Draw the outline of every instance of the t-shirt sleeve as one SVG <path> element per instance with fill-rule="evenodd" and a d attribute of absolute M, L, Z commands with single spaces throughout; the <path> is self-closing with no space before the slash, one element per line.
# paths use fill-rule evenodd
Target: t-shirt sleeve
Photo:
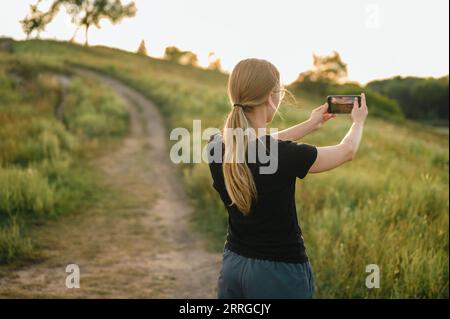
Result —
<path fill-rule="evenodd" d="M 303 179 L 307 175 L 310 168 L 314 163 L 317 157 L 317 150 L 316 146 L 307 143 L 303 143 L 289 142 L 289 152 L 288 156 L 290 157 L 289 164 L 292 167 L 288 168 L 294 173 L 297 178 Z"/>
<path fill-rule="evenodd" d="M 218 180 L 221 172 L 221 152 L 219 150 L 218 154 L 214 153 L 222 148 L 222 152 L 223 150 L 222 143 L 219 144 L 218 140 L 216 135 L 212 135 L 207 145 L 207 150 L 208 162 L 211 175 L 212 179 L 212 186 L 217 190 L 219 190 L 219 184 Z"/>

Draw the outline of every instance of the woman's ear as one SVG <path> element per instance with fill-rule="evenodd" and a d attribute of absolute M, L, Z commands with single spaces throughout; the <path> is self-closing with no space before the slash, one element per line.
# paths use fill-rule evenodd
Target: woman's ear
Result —
<path fill-rule="evenodd" d="M 273 93 L 272 91 L 269 95 L 268 100 L 268 107 L 272 109 L 274 105 L 273 100 Z"/>
<path fill-rule="evenodd" d="M 266 103 L 265 104 L 266 110 L 266 114 L 270 114 L 270 110 L 272 109 L 271 105 L 272 105 L 271 97 L 269 94 L 269 96 Z"/>
<path fill-rule="evenodd" d="M 269 97 L 269 103 L 270 111 L 272 112 L 276 112 L 278 106 L 274 103 L 273 95 L 276 95 L 273 93 L 271 93 Z"/>

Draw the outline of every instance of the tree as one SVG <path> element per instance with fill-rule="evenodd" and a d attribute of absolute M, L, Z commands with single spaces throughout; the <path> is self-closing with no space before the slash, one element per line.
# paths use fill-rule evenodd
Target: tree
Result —
<path fill-rule="evenodd" d="M 184 52 L 174 46 L 169 46 L 171 47 L 166 47 L 163 58 L 166 60 L 171 61 L 178 62 L 183 53 Z"/>
<path fill-rule="evenodd" d="M 36 31 L 36 37 L 38 38 L 41 32 L 45 30 L 45 28 L 52 18 L 55 13 L 55 9 L 53 6 L 46 12 L 39 10 L 38 6 L 43 0 L 38 0 L 35 5 L 30 5 L 30 11 L 28 15 L 22 20 L 20 20 L 21 25 L 24 32 L 27 36 L 27 39 L 30 38 L 31 34 Z"/>
<path fill-rule="evenodd" d="M 182 55 L 179 60 L 179 63 L 185 65 L 198 66 L 198 58 L 196 54 L 190 51 L 184 51 Z"/>
<path fill-rule="evenodd" d="M 398 76 L 388 79 L 378 80 L 368 83 L 367 87 L 382 94 L 398 101 L 403 111 L 407 117 L 416 120 L 434 120 L 437 122 L 448 122 L 449 116 L 449 77 L 435 78 L 405 77 Z"/>
<path fill-rule="evenodd" d="M 43 0 L 38 0 L 36 4 L 31 7 L 31 12 L 25 19 L 21 21 L 23 30 L 27 35 L 36 30 L 39 32 L 45 29 L 46 25 L 51 22 L 58 12 L 61 6 L 65 7 L 66 11 L 77 28 L 72 39 L 74 38 L 79 28 L 85 28 L 85 45 L 88 45 L 88 32 L 90 27 L 93 26 L 100 28 L 100 21 L 104 19 L 110 20 L 113 24 L 118 23 L 125 17 L 133 17 L 136 13 L 136 8 L 134 2 L 124 5 L 121 0 L 54 0 L 47 12 L 43 12 L 38 9 L 38 6 Z"/>
<path fill-rule="evenodd" d="M 176 62 L 181 64 L 194 66 L 198 66 L 198 60 L 197 55 L 190 51 L 183 51 L 178 48 L 174 46 L 169 46 L 171 47 L 166 47 L 163 58 L 167 60 Z"/>
<path fill-rule="evenodd" d="M 347 78 L 347 64 L 343 62 L 338 52 L 334 51 L 332 54 L 324 56 L 313 54 L 313 68 L 307 71 L 299 74 L 297 81 L 302 82 L 304 81 L 323 82 L 334 84 L 346 82 Z"/>
<path fill-rule="evenodd" d="M 147 50 L 145 43 L 144 39 L 143 41 L 142 39 L 138 48 L 137 53 L 143 55 L 147 56 L 148 55 Z"/>
<path fill-rule="evenodd" d="M 217 57 L 215 53 L 216 52 L 209 52 L 208 57 L 208 66 L 207 68 L 211 70 L 221 70 L 221 61 L 220 57 Z"/>

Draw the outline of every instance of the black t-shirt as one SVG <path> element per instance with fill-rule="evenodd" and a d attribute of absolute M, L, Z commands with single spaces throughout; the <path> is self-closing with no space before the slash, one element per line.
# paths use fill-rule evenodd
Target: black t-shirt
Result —
<path fill-rule="evenodd" d="M 317 148 L 309 144 L 278 140 L 268 135 L 259 138 L 266 150 L 266 154 L 270 154 L 270 142 L 277 143 L 278 153 L 278 168 L 274 174 L 261 174 L 258 167 L 266 165 L 258 161 L 248 164 L 254 178 L 257 191 L 257 200 L 253 201 L 249 215 L 243 215 L 234 204 L 230 206 L 231 200 L 226 189 L 222 169 L 222 163 L 214 153 L 222 147 L 222 155 L 224 151 L 221 134 L 215 134 L 208 143 L 209 166 L 213 180 L 213 186 L 219 194 L 228 212 L 228 229 L 225 247 L 243 256 L 253 258 L 287 262 L 301 263 L 308 260 L 304 245 L 301 228 L 298 223 L 295 200 L 295 192 L 296 178 L 304 179 L 317 156 Z"/>

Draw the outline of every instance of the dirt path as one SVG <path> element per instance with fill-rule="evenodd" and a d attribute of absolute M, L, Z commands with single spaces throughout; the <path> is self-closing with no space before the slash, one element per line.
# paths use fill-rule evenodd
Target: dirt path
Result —
<path fill-rule="evenodd" d="M 122 96 L 130 109 L 131 121 L 131 132 L 114 152 L 94 161 L 105 189 L 112 189 L 116 192 L 106 201 L 100 201 L 86 212 L 61 218 L 38 231 L 36 237 L 42 239 L 41 247 L 45 256 L 42 262 L 18 269 L 5 267 L 0 268 L 0 297 L 19 297 L 146 298 L 215 298 L 217 278 L 220 267 L 221 254 L 211 253 L 206 250 L 205 243 L 190 229 L 189 220 L 192 210 L 176 175 L 178 170 L 168 157 L 167 136 L 160 113 L 150 101 L 136 91 L 113 79 L 83 70 L 84 76 L 95 76 Z M 67 274 L 64 269 L 72 262 L 80 266 L 80 289 L 67 289 L 65 283 Z"/>

